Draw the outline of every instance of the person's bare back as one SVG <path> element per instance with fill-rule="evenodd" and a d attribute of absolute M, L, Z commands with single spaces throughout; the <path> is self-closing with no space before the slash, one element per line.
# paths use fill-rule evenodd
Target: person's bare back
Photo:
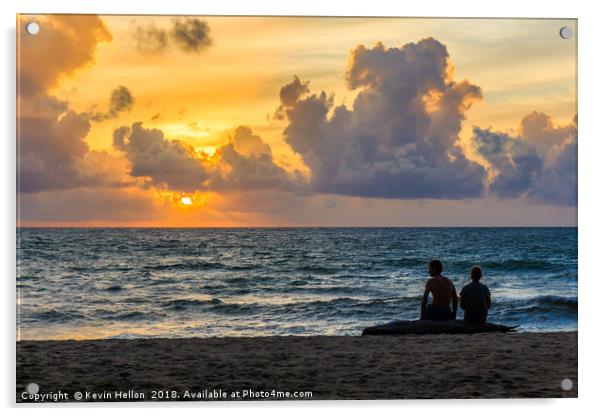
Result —
<path fill-rule="evenodd" d="M 434 260 L 429 263 L 429 273 L 431 278 L 427 280 L 421 304 L 421 312 L 420 319 L 427 319 L 440 320 L 455 319 L 456 317 L 458 302 L 458 298 L 455 287 L 450 279 L 442 275 L 442 263 L 438 260 Z M 432 304 L 427 306 L 429 294 L 432 294 L 433 299 Z M 452 307 L 450 310 L 450 302 Z"/>
<path fill-rule="evenodd" d="M 453 294 L 455 294 L 455 288 L 453 284 L 450 279 L 442 275 L 432 277 L 427 281 L 425 289 L 429 290 L 433 297 L 432 304 L 441 307 L 449 307 L 452 300 Z"/>

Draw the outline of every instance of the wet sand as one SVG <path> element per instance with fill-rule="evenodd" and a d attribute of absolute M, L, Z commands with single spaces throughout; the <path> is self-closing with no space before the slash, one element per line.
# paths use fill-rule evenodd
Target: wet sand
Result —
<path fill-rule="evenodd" d="M 426 335 L 343 337 L 321 336 L 297 337 L 209 338 L 64 341 L 22 341 L 17 343 L 17 401 L 29 402 L 33 396 L 23 395 L 28 384 L 33 382 L 39 385 L 38 395 L 60 392 L 67 396 L 53 396 L 62 401 L 76 401 L 74 394 L 81 391 L 84 401 L 160 400 L 273 400 L 284 399 L 307 400 L 357 399 L 543 398 L 577 397 L 577 332 L 558 333 L 491 333 L 464 335 Z M 561 389 L 562 379 L 570 379 L 573 385 L 569 391 Z M 43 400 L 53 401 L 52 395 Z"/>

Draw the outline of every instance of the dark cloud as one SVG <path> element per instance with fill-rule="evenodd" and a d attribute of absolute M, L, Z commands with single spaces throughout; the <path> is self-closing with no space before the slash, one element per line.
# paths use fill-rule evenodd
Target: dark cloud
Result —
<path fill-rule="evenodd" d="M 209 25 L 205 21 L 195 18 L 179 18 L 174 20 L 171 34 L 176 44 L 183 50 L 187 52 L 199 52 L 210 46 L 212 42 Z"/>
<path fill-rule="evenodd" d="M 505 198 L 527 197 L 537 202 L 574 206 L 577 202 L 577 132 L 576 117 L 573 123 L 559 127 L 554 126 L 549 116 L 541 113 L 533 112 L 522 119 L 517 137 L 487 129 L 475 128 L 473 138 L 477 152 L 489 162 L 495 176 L 489 186 L 490 193 Z"/>
<path fill-rule="evenodd" d="M 119 86 L 111 92 L 108 111 L 104 113 L 100 112 L 92 112 L 89 117 L 94 121 L 102 121 L 116 118 L 121 113 L 130 110 L 133 106 L 135 100 L 129 89 L 123 86 Z"/>
<path fill-rule="evenodd" d="M 196 157 L 192 148 L 185 143 L 177 140 L 167 140 L 160 129 L 145 129 L 140 121 L 130 127 L 124 126 L 114 131 L 113 138 L 113 145 L 115 149 L 124 152 L 131 165 L 130 176 L 135 177 L 140 177 L 148 179 L 147 184 L 160 188 L 166 187 L 172 190 L 181 191 L 193 191 L 205 188 L 204 183 L 208 178 L 208 174 L 202 160 Z"/>
<path fill-rule="evenodd" d="M 27 97 L 21 101 L 21 111 L 18 118 L 19 130 L 17 156 L 17 191 L 24 193 L 30 193 L 54 190 L 63 190 L 75 188 L 105 186 L 120 187 L 125 185 L 122 181 L 123 171 L 119 169 L 122 162 L 108 153 L 90 150 L 86 141 L 91 125 L 91 121 L 99 119 L 99 114 L 77 113 L 70 109 L 68 103 L 47 95 L 42 94 Z M 103 119 L 114 113 L 123 111 L 123 98 L 113 94 L 112 107 L 109 113 L 103 115 Z"/>
<path fill-rule="evenodd" d="M 543 166 L 543 161 L 537 153 L 534 147 L 523 140 L 515 139 L 504 133 L 496 132 L 486 129 L 474 128 L 474 137 L 477 152 L 488 160 L 497 175 L 489 186 L 489 192 L 504 198 L 515 198 L 526 192 L 533 184 L 541 174 Z"/>
<path fill-rule="evenodd" d="M 530 191 L 529 196 L 537 201 L 545 202 L 576 207 L 578 186 L 577 177 L 577 140 L 569 140 L 563 145 L 555 149 L 551 160 L 535 185 Z"/>
<path fill-rule="evenodd" d="M 125 86 L 120 86 L 111 92 L 110 107 L 109 114 L 115 116 L 121 112 L 130 110 L 133 107 L 134 99 L 131 93 Z"/>
<path fill-rule="evenodd" d="M 150 54 L 163 53 L 169 46 L 170 42 L 183 51 L 189 53 L 197 53 L 203 51 L 212 44 L 212 39 L 210 35 L 210 28 L 207 22 L 196 18 L 177 18 L 172 21 L 171 28 L 166 28 L 158 27 L 154 24 L 140 25 L 134 25 L 132 35 L 136 49 L 140 52 Z"/>
<path fill-rule="evenodd" d="M 454 199 L 481 196 L 484 188 L 485 168 L 467 158 L 459 144 L 458 135 L 467 110 L 473 101 L 481 98 L 481 89 L 467 81 L 457 82 L 449 79 L 448 54 L 445 45 L 430 38 L 398 48 L 386 48 L 380 43 L 370 50 L 360 45 L 352 51 L 346 76 L 348 88 L 360 90 L 350 110 L 344 105 L 333 107 L 333 97 L 325 93 L 310 94 L 308 85 L 297 78 L 281 89 L 281 106 L 276 112 L 287 116 L 288 124 L 284 131 L 285 139 L 302 158 L 311 171 L 311 188 L 319 192 L 361 196 L 391 198 L 447 198 Z"/>
<path fill-rule="evenodd" d="M 19 131 L 17 169 L 17 191 L 26 193 L 54 189 L 66 189 L 83 186 L 89 186 L 101 183 L 102 178 L 97 176 L 87 176 L 80 173 L 78 167 L 89 150 L 85 138 L 90 128 L 90 123 L 87 116 L 68 111 L 62 114 L 51 109 L 36 116 L 21 116 L 19 120 Z"/>
<path fill-rule="evenodd" d="M 285 118 L 286 112 L 287 107 L 293 107 L 302 95 L 309 93 L 309 82 L 301 82 L 298 76 L 295 75 L 292 82 L 282 87 L 279 94 L 281 105 L 277 109 L 275 113 L 275 118 L 281 120 Z"/>
<path fill-rule="evenodd" d="M 141 52 L 150 54 L 163 52 L 168 47 L 168 35 L 165 30 L 157 27 L 153 24 L 149 24 L 147 25 L 135 26 L 133 30 L 133 37 L 136 48 Z"/>

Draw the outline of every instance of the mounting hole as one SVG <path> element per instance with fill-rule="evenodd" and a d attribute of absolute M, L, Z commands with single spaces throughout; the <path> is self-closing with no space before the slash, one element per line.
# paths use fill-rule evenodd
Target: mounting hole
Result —
<path fill-rule="evenodd" d="M 571 38 L 573 34 L 573 30 L 569 27 L 567 26 L 565 26 L 561 28 L 559 32 L 561 38 L 564 39 L 569 39 Z"/>
<path fill-rule="evenodd" d="M 573 387 L 573 383 L 571 379 L 566 378 L 562 380 L 560 385 L 563 391 L 570 391 Z"/>
<path fill-rule="evenodd" d="M 39 385 L 35 383 L 29 383 L 26 387 L 26 392 L 29 394 L 34 395 L 38 393 L 39 391 Z"/>
<path fill-rule="evenodd" d="M 25 28 L 26 28 L 27 33 L 31 35 L 35 35 L 39 33 L 40 29 L 40 27 L 38 23 L 36 22 L 31 22 L 27 23 Z"/>

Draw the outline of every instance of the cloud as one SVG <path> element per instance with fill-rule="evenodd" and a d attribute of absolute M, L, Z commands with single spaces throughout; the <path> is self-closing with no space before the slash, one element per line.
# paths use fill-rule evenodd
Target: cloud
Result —
<path fill-rule="evenodd" d="M 196 152 L 192 147 L 181 141 L 167 139 L 160 129 L 145 129 L 140 121 L 129 127 L 125 126 L 115 130 L 113 136 L 113 146 L 124 153 L 131 166 L 129 173 L 132 177 L 145 179 L 148 186 L 182 192 L 272 189 L 280 189 L 291 191 L 299 188 L 304 178 L 299 172 L 289 173 L 273 162 L 271 148 L 258 136 L 253 134 L 250 128 L 243 126 L 238 127 L 226 143 L 216 149 L 215 155 L 211 157 L 201 152 Z"/>
<path fill-rule="evenodd" d="M 284 139 L 309 168 L 310 178 L 275 163 L 270 145 L 248 127 L 240 125 L 212 156 L 197 151 L 184 141 L 166 137 L 161 130 L 144 128 L 141 122 L 119 128 L 113 134 L 114 153 L 91 151 L 85 141 L 92 122 L 112 119 L 133 108 L 134 96 L 126 86 L 119 86 L 113 91 L 106 112 L 75 113 L 68 103 L 47 94 L 64 77 L 93 63 L 97 44 L 111 39 L 101 20 L 57 16 L 41 26 L 54 41 L 42 38 L 41 46 L 31 43 L 34 37 L 22 35 L 25 55 L 18 71 L 22 85 L 19 120 L 18 190 L 26 194 L 62 191 L 76 198 L 77 188 L 112 189 L 127 186 L 151 187 L 179 192 L 216 191 L 233 195 L 243 192 L 250 199 L 264 200 L 266 195 L 288 195 L 292 205 L 301 196 L 342 198 L 367 197 L 394 199 L 454 199 L 477 198 L 489 193 L 501 198 L 518 198 L 543 204 L 558 204 L 570 207 L 576 204 L 577 122 L 557 126 L 547 114 L 534 112 L 523 117 L 516 134 L 474 127 L 473 144 L 481 162 L 470 160 L 459 140 L 459 134 L 471 105 L 482 98 L 481 88 L 466 80 L 454 80 L 446 46 L 431 38 L 389 49 L 380 43 L 371 48 L 360 45 L 351 51 L 345 77 L 347 87 L 358 94 L 351 105 L 335 105 L 335 96 L 324 91 L 311 92 L 310 83 L 296 76 L 279 90 L 280 103 L 273 117 L 285 121 Z M 195 18 L 177 18 L 166 28 L 149 25 L 135 28 L 134 38 L 140 50 L 155 54 L 172 45 L 188 53 L 200 52 L 211 44 L 209 25 Z M 74 55 L 63 60 L 50 59 L 52 68 L 46 74 L 43 63 L 31 54 L 41 49 L 47 42 L 54 55 L 61 54 L 55 43 Z M 85 22 L 89 23 L 82 40 L 75 36 Z"/>
<path fill-rule="evenodd" d="M 528 190 L 540 175 L 543 167 L 543 161 L 532 146 L 524 140 L 511 138 L 508 134 L 474 127 L 474 137 L 477 152 L 487 159 L 496 173 L 496 176 L 489 186 L 489 191 L 497 196 L 507 198 L 516 198 Z"/>
<path fill-rule="evenodd" d="M 248 127 L 244 126 L 239 126 L 234 132 L 230 139 L 233 148 L 242 155 L 257 156 L 264 154 L 270 157 L 272 156 L 271 148 L 268 144 L 264 143 L 261 137 L 253 134 L 252 130 Z"/>
<path fill-rule="evenodd" d="M 109 114 L 114 117 L 121 112 L 130 110 L 134 103 L 134 99 L 131 93 L 125 86 L 120 86 L 112 91 L 110 102 L 110 107 Z"/>
<path fill-rule="evenodd" d="M 280 90 L 279 96 L 281 104 L 277 109 L 274 115 L 276 119 L 283 120 L 286 115 L 286 109 L 295 105 L 296 103 L 302 95 L 309 93 L 309 82 L 301 82 L 298 76 L 295 75 L 292 82 L 283 86 Z"/>
<path fill-rule="evenodd" d="M 541 113 L 533 112 L 523 118 L 516 136 L 501 132 L 496 132 L 489 129 L 474 128 L 473 139 L 477 152 L 487 160 L 495 176 L 489 186 L 489 192 L 499 197 L 506 198 L 526 197 L 536 202 L 575 206 L 577 202 L 577 131 L 576 118 L 567 125 L 555 126 L 549 116 Z"/>
<path fill-rule="evenodd" d="M 133 30 L 133 37 L 136 49 L 141 52 L 150 54 L 163 52 L 168 47 L 168 35 L 165 30 L 157 27 L 153 24 L 135 26 Z"/>
<path fill-rule="evenodd" d="M 288 124 L 284 131 L 285 139 L 302 158 L 312 173 L 311 185 L 317 192 L 372 197 L 395 198 L 448 198 L 453 199 L 482 196 L 484 187 L 485 169 L 465 156 L 458 137 L 465 114 L 473 102 L 481 98 L 481 89 L 467 81 L 457 82 L 449 79 L 450 67 L 446 47 L 436 40 L 429 38 L 397 48 L 386 48 L 379 42 L 372 50 L 360 45 L 351 51 L 346 77 L 348 88 L 359 91 L 351 109 L 343 105 L 333 107 L 334 98 L 323 91 L 319 94 L 310 94 L 307 82 L 303 83 L 297 78 L 281 89 L 281 105 L 277 111 L 286 115 Z"/>
<path fill-rule="evenodd" d="M 123 161 L 114 155 L 89 149 L 86 139 L 91 127 L 91 120 L 88 113 L 77 113 L 71 110 L 66 102 L 44 94 L 40 94 L 23 99 L 20 104 L 18 145 L 17 154 L 17 191 L 24 193 L 32 193 L 52 190 L 104 186 L 122 186 Z"/>
<path fill-rule="evenodd" d="M 535 111 L 523 117 L 520 123 L 519 130 L 519 134 L 535 147 L 536 151 L 545 158 L 549 154 L 549 150 L 556 146 L 561 145 L 569 138 L 576 135 L 577 121 L 575 116 L 573 122 L 563 126 L 555 126 L 551 116 L 538 112 Z"/>
<path fill-rule="evenodd" d="M 140 121 L 130 127 L 124 126 L 114 131 L 113 138 L 113 145 L 115 149 L 124 152 L 131 165 L 130 176 L 148 178 L 147 185 L 179 191 L 193 191 L 204 188 L 203 183 L 209 178 L 203 160 L 195 156 L 193 148 L 185 143 L 177 140 L 167 140 L 160 129 L 145 129 Z"/>
<path fill-rule="evenodd" d="M 136 181 L 128 177 L 129 167 L 126 159 L 120 155 L 114 152 L 108 152 L 104 150 L 89 150 L 82 158 L 77 160 L 75 168 L 81 176 L 101 179 L 97 185 L 105 187 L 121 188 L 136 185 Z"/>
<path fill-rule="evenodd" d="M 20 28 L 19 41 L 20 39 L 18 68 L 19 82 L 19 94 L 27 96 L 42 93 L 56 85 L 60 78 L 69 75 L 93 62 L 98 43 L 112 40 L 111 35 L 100 18 L 93 15 L 51 15 L 38 18 L 42 30 L 34 37 L 26 33 L 24 25 Z"/>
<path fill-rule="evenodd" d="M 111 35 L 98 16 L 84 15 L 51 15 L 38 18 L 42 30 L 34 37 L 26 33 L 24 27 L 20 28 L 19 63 L 18 67 L 20 100 L 18 118 L 17 191 L 24 193 L 31 193 L 52 190 L 91 186 L 97 186 L 104 183 L 105 172 L 86 169 L 85 164 L 89 150 L 85 139 L 90 129 L 90 114 L 76 112 L 70 109 L 68 102 L 57 98 L 47 93 L 63 78 L 93 63 L 98 43 L 111 40 Z M 119 112 L 124 109 L 123 94 L 114 92 L 111 111 Z"/>
<path fill-rule="evenodd" d="M 35 192 L 52 189 L 66 189 L 81 186 L 89 186 L 100 182 L 102 177 L 82 175 L 77 168 L 79 164 L 89 150 L 85 138 L 90 128 L 90 122 L 86 116 L 70 111 L 63 113 L 56 107 L 50 107 L 36 116 L 21 116 L 19 120 L 17 188 L 20 192 Z"/>
<path fill-rule="evenodd" d="M 108 111 L 104 113 L 100 112 L 92 112 L 89 117 L 94 121 L 102 121 L 116 118 L 121 113 L 130 110 L 133 106 L 135 100 L 132 94 L 128 88 L 123 86 L 119 86 L 111 92 Z"/>
<path fill-rule="evenodd" d="M 530 191 L 529 196 L 535 200 L 538 201 L 570 206 L 577 206 L 577 197 L 578 185 L 577 178 L 577 140 L 568 140 L 564 145 L 560 146 L 552 151 L 552 158 L 550 162 L 546 164 L 543 173 Z"/>
<path fill-rule="evenodd" d="M 163 53 L 168 47 L 171 42 L 182 51 L 188 53 L 198 53 L 204 50 L 212 44 L 212 39 L 210 35 L 210 28 L 207 22 L 196 18 L 177 18 L 172 21 L 171 28 L 162 28 L 152 24 L 134 26 L 132 35 L 136 49 L 142 53 L 151 54 Z"/>
<path fill-rule="evenodd" d="M 206 22 L 196 18 L 179 18 L 174 20 L 172 30 L 172 36 L 177 45 L 179 45 L 181 49 L 187 52 L 199 52 L 211 45 L 212 41 L 210 34 L 210 30 L 209 26 Z"/>
<path fill-rule="evenodd" d="M 231 137 L 230 142 L 218 148 L 216 154 L 219 158 L 219 165 L 225 168 L 218 174 L 214 174 L 208 185 L 211 190 L 255 190 L 264 189 L 294 191 L 300 190 L 304 182 L 304 178 L 298 170 L 290 174 L 273 161 L 271 149 L 259 136 L 253 134 L 250 128 L 243 126 L 239 126 Z"/>

